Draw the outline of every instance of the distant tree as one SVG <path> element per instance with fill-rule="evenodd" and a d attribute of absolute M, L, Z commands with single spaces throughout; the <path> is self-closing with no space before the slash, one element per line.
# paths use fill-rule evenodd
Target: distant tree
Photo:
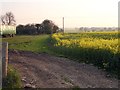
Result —
<path fill-rule="evenodd" d="M 57 32 L 56 31 L 57 28 L 58 30 L 58 26 L 54 24 L 51 20 L 45 19 L 47 20 L 45 20 L 42 22 L 43 28 L 45 32 L 45 33 L 50 34 Z"/>
<path fill-rule="evenodd" d="M 31 28 L 31 24 L 26 24 L 25 27 L 25 33 L 28 34 L 33 34 Z"/>
<path fill-rule="evenodd" d="M 31 34 L 38 34 L 38 32 L 37 32 L 35 24 L 31 24 L 30 27 L 30 31 L 29 29 L 30 33 Z"/>
<path fill-rule="evenodd" d="M 7 12 L 6 14 L 1 16 L 0 19 L 1 17 L 1 23 L 4 25 L 15 25 L 16 23 L 15 17 L 12 12 Z"/>
<path fill-rule="evenodd" d="M 53 33 L 56 33 L 59 28 L 57 25 L 54 25 L 53 28 Z"/>
<path fill-rule="evenodd" d="M 18 25 L 17 28 L 22 29 L 24 29 L 24 25 Z"/>
<path fill-rule="evenodd" d="M 18 25 L 16 28 L 16 34 L 20 35 L 24 34 L 24 25 Z"/>
<path fill-rule="evenodd" d="M 50 33 L 50 30 L 48 24 L 51 22 L 48 20 L 44 20 L 42 23 L 43 28 L 44 32 L 45 34 L 45 32 Z"/>
<path fill-rule="evenodd" d="M 37 31 L 41 25 L 42 24 L 35 24 L 35 26 L 37 27 Z"/>
<path fill-rule="evenodd" d="M 37 32 L 38 34 L 42 33 L 42 25 L 40 24 L 35 24 L 36 28 L 37 28 Z"/>

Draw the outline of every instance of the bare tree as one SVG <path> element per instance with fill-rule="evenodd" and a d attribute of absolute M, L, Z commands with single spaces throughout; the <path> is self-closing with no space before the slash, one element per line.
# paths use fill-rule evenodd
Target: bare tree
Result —
<path fill-rule="evenodd" d="M 16 23 L 15 17 L 14 16 L 12 12 L 7 12 L 6 14 L 1 16 L 0 19 L 1 17 L 1 23 L 4 25 L 15 25 Z"/>
<path fill-rule="evenodd" d="M 3 15 L 0 17 L 2 25 L 6 24 L 5 23 L 5 15 Z"/>

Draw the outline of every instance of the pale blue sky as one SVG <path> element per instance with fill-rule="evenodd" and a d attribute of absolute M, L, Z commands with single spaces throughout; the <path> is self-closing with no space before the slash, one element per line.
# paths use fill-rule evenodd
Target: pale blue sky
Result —
<path fill-rule="evenodd" d="M 5 14 L 5 12 L 12 11 L 14 14 L 18 25 L 19 24 L 36 23 L 40 23 L 45 19 L 50 19 L 54 21 L 55 23 L 56 24 L 61 27 L 62 25 L 62 17 L 65 17 L 65 27 L 73 27 L 90 26 L 88 27 L 95 26 L 112 26 L 110 27 L 117 26 L 118 24 L 118 1 L 120 0 L 1 0 L 0 6 L 2 5 L 0 12 L 0 16 L 1 14 Z"/>

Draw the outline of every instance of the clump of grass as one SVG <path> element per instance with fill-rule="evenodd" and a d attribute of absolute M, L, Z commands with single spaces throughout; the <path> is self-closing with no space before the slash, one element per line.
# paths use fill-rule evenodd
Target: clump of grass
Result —
<path fill-rule="evenodd" d="M 15 70 L 12 66 L 8 66 L 8 72 L 6 77 L 4 78 L 3 79 L 2 87 L 3 89 L 12 88 L 21 88 L 22 85 L 21 82 L 20 76 L 16 69 Z"/>
<path fill-rule="evenodd" d="M 71 90 L 81 90 L 79 86 L 73 86 Z"/>
<path fill-rule="evenodd" d="M 69 78 L 65 77 L 64 76 L 64 81 L 69 83 L 73 83 L 72 82 Z"/>

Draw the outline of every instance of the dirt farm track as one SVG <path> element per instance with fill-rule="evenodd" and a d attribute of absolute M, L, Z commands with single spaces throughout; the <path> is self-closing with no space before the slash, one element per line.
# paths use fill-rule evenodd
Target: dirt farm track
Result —
<path fill-rule="evenodd" d="M 67 88 L 76 86 L 82 88 L 118 88 L 118 80 L 117 80 L 114 78 L 106 77 L 107 73 L 104 71 L 97 68 L 92 65 L 88 65 L 83 63 L 78 63 L 73 61 L 66 58 L 58 57 L 50 55 L 46 53 L 39 53 L 39 54 L 26 51 L 9 50 L 9 64 L 11 64 L 20 72 L 21 78 L 23 85 L 23 87 L 28 86 L 30 86 L 34 88 Z"/>

